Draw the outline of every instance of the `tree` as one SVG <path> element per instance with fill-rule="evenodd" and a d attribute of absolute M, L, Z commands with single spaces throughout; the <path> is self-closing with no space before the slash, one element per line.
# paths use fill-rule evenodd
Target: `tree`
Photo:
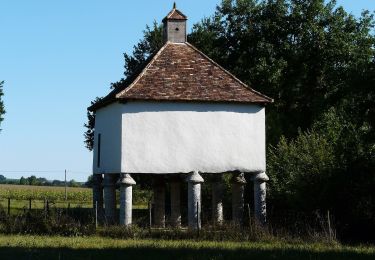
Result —
<path fill-rule="evenodd" d="M 78 187 L 81 185 L 73 179 L 71 181 L 70 179 L 68 186 L 71 187 Z"/>
<path fill-rule="evenodd" d="M 87 179 L 87 180 L 84 185 L 85 186 L 90 188 L 93 187 L 93 175 L 90 175 Z"/>
<path fill-rule="evenodd" d="M 2 98 L 4 94 L 3 91 L 3 87 L 4 81 L 0 81 L 0 127 L 1 125 L 1 123 L 4 119 L 4 117 L 3 117 L 6 112 L 5 109 L 4 104 Z M 0 129 L 1 132 L 1 127 Z"/>
<path fill-rule="evenodd" d="M 27 178 L 28 185 L 37 185 L 37 180 L 36 176 L 33 175 Z"/>
<path fill-rule="evenodd" d="M 57 180 L 53 180 L 52 182 L 52 186 L 65 186 L 65 182 L 63 181 Z"/>
<path fill-rule="evenodd" d="M 20 179 L 19 184 L 22 185 L 27 185 L 28 183 L 27 179 L 22 176 Z"/>
<path fill-rule="evenodd" d="M 268 157 L 267 172 L 270 177 L 268 199 L 274 210 L 280 215 L 286 210 L 291 210 L 295 212 L 301 212 L 310 213 L 316 210 L 330 210 L 336 220 L 336 227 L 342 237 L 361 239 L 367 236 L 369 240 L 373 235 L 371 231 L 375 228 L 373 220 L 375 216 L 375 194 L 373 190 L 375 183 L 375 161 L 372 148 L 368 149 L 367 129 L 355 123 L 344 109 L 331 108 L 318 120 L 314 123 L 311 129 L 304 132 L 300 131 L 296 138 L 287 139 L 283 137 L 275 147 L 271 147 L 268 151 Z M 360 236 L 356 230 L 362 230 Z"/>
<path fill-rule="evenodd" d="M 297 0 L 283 1 L 278 0 L 264 1 L 249 0 L 241 1 L 225 0 L 217 9 L 215 15 L 195 25 L 193 31 L 189 36 L 189 41 L 249 85 L 275 99 L 275 103 L 267 107 L 267 127 L 268 141 L 273 144 L 277 143 L 281 135 L 292 137 L 299 135 L 297 129 L 307 130 L 318 117 L 332 106 L 340 105 L 344 98 L 352 96 L 352 91 L 363 87 L 349 83 L 354 71 L 363 72 L 362 68 L 374 58 L 374 35 L 370 33 L 374 25 L 373 16 L 366 12 L 358 19 L 346 13 L 342 7 L 337 7 L 334 1 L 315 0 L 309 1 L 301 1 Z"/>
<path fill-rule="evenodd" d="M 133 47 L 133 51 L 131 55 L 124 53 L 125 65 L 124 64 L 125 71 L 124 73 L 125 77 L 129 77 L 133 75 L 137 70 L 140 65 L 144 64 L 150 55 L 151 55 L 158 51 L 162 47 L 164 43 L 163 38 L 162 27 L 155 20 L 151 29 L 147 24 L 146 28 L 143 32 L 143 37 L 137 45 Z"/>
<path fill-rule="evenodd" d="M 86 148 L 90 151 L 92 151 L 94 146 L 94 136 L 95 118 L 95 112 L 91 111 L 87 111 L 87 123 L 84 124 L 84 127 L 87 128 L 87 129 L 84 134 L 85 139 L 84 141 Z M 91 102 L 91 105 L 93 105 L 102 99 L 103 98 L 98 97 L 97 96 L 95 100 Z"/>
<path fill-rule="evenodd" d="M 0 175 L 0 183 L 4 183 L 6 181 L 6 177 L 2 175 Z"/>

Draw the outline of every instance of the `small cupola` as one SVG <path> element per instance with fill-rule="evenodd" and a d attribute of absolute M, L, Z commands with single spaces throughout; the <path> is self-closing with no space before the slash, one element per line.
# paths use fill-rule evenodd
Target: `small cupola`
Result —
<path fill-rule="evenodd" d="M 163 25 L 163 38 L 165 42 L 168 41 L 176 43 L 181 43 L 186 42 L 186 26 L 187 16 L 186 16 L 180 11 L 176 9 L 176 5 L 174 2 L 173 8 L 163 20 L 162 19 Z"/>

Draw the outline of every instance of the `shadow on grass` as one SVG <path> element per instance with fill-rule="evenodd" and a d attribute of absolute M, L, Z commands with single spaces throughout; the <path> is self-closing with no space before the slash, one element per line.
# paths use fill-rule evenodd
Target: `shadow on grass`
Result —
<path fill-rule="evenodd" d="M 66 259 L 86 259 L 90 260 L 99 259 L 185 259 L 289 259 L 325 259 L 329 260 L 336 259 L 374 259 L 374 255 L 352 252 L 313 252 L 305 250 L 289 249 L 284 250 L 278 249 L 245 249 L 234 250 L 222 249 L 199 249 L 181 248 L 177 249 L 140 247 L 121 249 L 81 249 L 59 248 L 32 248 L 10 247 L 0 247 L 0 259 L 4 260 L 13 259 L 21 260 L 22 259 L 46 259 L 50 260 L 55 259 L 61 260 Z"/>

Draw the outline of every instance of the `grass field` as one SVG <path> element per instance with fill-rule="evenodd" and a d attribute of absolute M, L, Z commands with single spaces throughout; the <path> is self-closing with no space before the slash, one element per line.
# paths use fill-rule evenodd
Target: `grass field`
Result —
<path fill-rule="evenodd" d="M 90 259 L 209 259 L 331 259 L 375 259 L 375 248 L 362 246 L 354 247 L 324 244 L 307 244 L 299 243 L 291 244 L 279 242 L 266 243 L 238 242 L 224 242 L 204 241 L 182 240 L 177 241 L 165 240 L 125 240 L 97 237 L 70 237 L 26 236 L 3 236 L 0 236 L 0 259 Z"/>

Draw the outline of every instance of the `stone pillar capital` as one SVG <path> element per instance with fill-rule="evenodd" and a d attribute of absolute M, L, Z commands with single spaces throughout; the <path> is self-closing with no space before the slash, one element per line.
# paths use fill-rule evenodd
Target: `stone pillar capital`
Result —
<path fill-rule="evenodd" d="M 232 178 L 231 181 L 232 183 L 239 184 L 243 184 L 243 185 L 247 183 L 245 177 L 244 178 L 244 173 L 235 173 Z"/>
<path fill-rule="evenodd" d="M 129 175 L 131 174 L 121 174 L 120 179 L 119 177 L 118 184 L 119 184 L 123 186 L 131 186 L 136 184 L 135 180 Z"/>
<path fill-rule="evenodd" d="M 269 178 L 265 172 L 258 172 L 254 174 L 252 179 L 254 180 L 252 181 L 260 182 L 260 183 L 269 181 Z"/>
<path fill-rule="evenodd" d="M 198 171 L 194 171 L 194 172 L 189 173 L 187 179 L 186 177 L 186 182 L 190 183 L 194 183 L 198 184 L 199 183 L 203 183 L 204 181 L 204 180 L 201 175 L 200 175 Z"/>

